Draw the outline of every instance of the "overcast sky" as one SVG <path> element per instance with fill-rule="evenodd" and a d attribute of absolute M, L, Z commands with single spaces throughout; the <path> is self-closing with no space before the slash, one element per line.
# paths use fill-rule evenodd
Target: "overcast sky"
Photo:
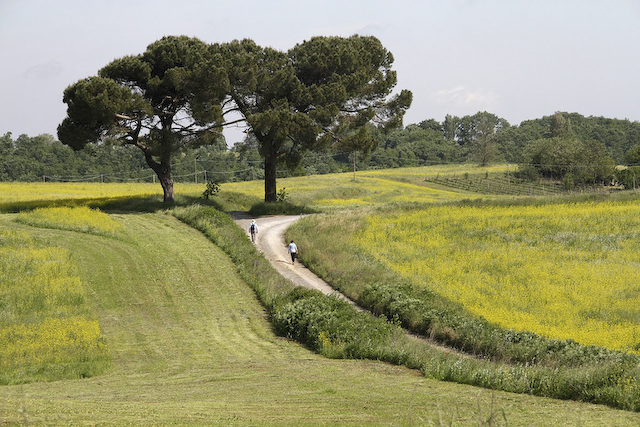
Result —
<path fill-rule="evenodd" d="M 62 98 L 65 87 L 93 74 L 112 60 L 126 55 L 142 53 L 148 44 L 166 35 L 185 35 L 197 37 L 206 42 L 225 42 L 249 37 L 260 45 L 286 50 L 303 41 L 317 35 L 329 36 L 374 35 L 393 53 L 398 77 L 397 89 L 410 89 L 414 95 L 413 105 L 405 117 L 405 125 L 432 118 L 441 122 L 447 114 L 462 116 L 488 110 L 514 124 L 562 111 L 640 121 L 640 0 L 262 0 L 226 1 L 212 0 L 0 0 L 0 136 L 10 131 L 15 138 L 21 134 L 32 136 L 47 133 L 54 135 L 67 110 Z M 227 133 L 230 139 L 237 138 L 238 133 Z"/>

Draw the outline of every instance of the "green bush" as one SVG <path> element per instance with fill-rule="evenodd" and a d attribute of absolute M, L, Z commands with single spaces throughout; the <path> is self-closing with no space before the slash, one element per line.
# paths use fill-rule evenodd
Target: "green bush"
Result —
<path fill-rule="evenodd" d="M 369 313 L 355 311 L 346 301 L 333 297 L 329 297 L 320 294 L 299 299 L 282 307 L 273 317 L 274 327 L 278 333 L 303 343 L 326 356 L 336 358 L 352 358 L 385 359 L 385 349 L 389 348 L 393 337 L 398 331 L 396 326 L 386 321 L 386 317 L 376 318 Z"/>
<path fill-rule="evenodd" d="M 208 200 L 211 196 L 217 196 L 220 190 L 220 185 L 218 181 L 214 180 L 211 180 L 207 182 L 206 187 L 203 193 L 203 197 Z"/>
<path fill-rule="evenodd" d="M 299 206 L 283 200 L 284 201 L 268 202 L 262 202 L 254 205 L 248 210 L 249 214 L 256 216 L 279 215 L 293 215 L 315 213 L 314 210 L 305 206 Z"/>
<path fill-rule="evenodd" d="M 636 189 L 640 187 L 640 166 L 632 166 L 625 169 L 620 169 L 615 171 L 615 180 L 626 189 Z"/>

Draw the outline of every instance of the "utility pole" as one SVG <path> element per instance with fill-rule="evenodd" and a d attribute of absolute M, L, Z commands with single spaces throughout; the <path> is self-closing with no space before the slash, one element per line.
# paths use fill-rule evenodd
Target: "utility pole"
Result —
<path fill-rule="evenodd" d="M 353 151 L 353 180 L 355 183 L 356 179 L 356 158 L 357 152 L 355 151 Z"/>

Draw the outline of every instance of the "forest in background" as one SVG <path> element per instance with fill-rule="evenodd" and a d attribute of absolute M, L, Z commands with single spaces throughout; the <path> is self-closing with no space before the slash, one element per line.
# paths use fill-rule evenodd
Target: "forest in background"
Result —
<path fill-rule="evenodd" d="M 517 164 L 522 175 L 531 179 L 544 178 L 569 181 L 573 184 L 609 184 L 615 179 L 629 189 L 635 182 L 635 174 L 640 163 L 640 122 L 600 117 L 586 117 L 576 113 L 559 113 L 511 126 L 506 120 L 487 112 L 479 112 L 474 115 L 461 117 L 447 115 L 442 122 L 430 119 L 395 130 L 387 134 L 378 134 L 378 146 L 369 152 L 338 152 L 330 148 L 322 151 L 307 151 L 297 168 L 280 167 L 278 177 L 296 176 L 342 172 L 353 170 L 379 169 L 452 163 L 473 163 L 481 165 L 503 162 Z M 94 144 L 76 152 L 47 134 L 31 137 L 23 134 L 14 139 L 10 132 L 0 137 L 0 181 L 90 181 L 95 182 L 154 181 L 154 174 L 146 164 L 142 153 L 134 147 L 111 144 Z M 189 182 L 232 182 L 264 178 L 264 166 L 255 141 L 249 137 L 229 148 L 223 139 L 214 145 L 184 151 L 176 157 L 172 168 L 176 181 Z M 623 171 L 615 171 L 614 165 L 630 166 Z"/>

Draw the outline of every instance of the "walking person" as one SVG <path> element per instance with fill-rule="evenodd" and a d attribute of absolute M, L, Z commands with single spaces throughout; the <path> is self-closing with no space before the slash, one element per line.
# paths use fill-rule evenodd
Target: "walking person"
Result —
<path fill-rule="evenodd" d="M 298 255 L 298 250 L 297 246 L 294 242 L 293 240 L 289 243 L 288 250 L 291 256 L 292 262 L 292 264 L 295 264 L 295 260 Z"/>
<path fill-rule="evenodd" d="M 256 220 L 252 220 L 251 224 L 249 228 L 250 233 L 252 242 L 255 243 L 255 239 L 258 232 L 258 227 L 255 221 Z"/>

